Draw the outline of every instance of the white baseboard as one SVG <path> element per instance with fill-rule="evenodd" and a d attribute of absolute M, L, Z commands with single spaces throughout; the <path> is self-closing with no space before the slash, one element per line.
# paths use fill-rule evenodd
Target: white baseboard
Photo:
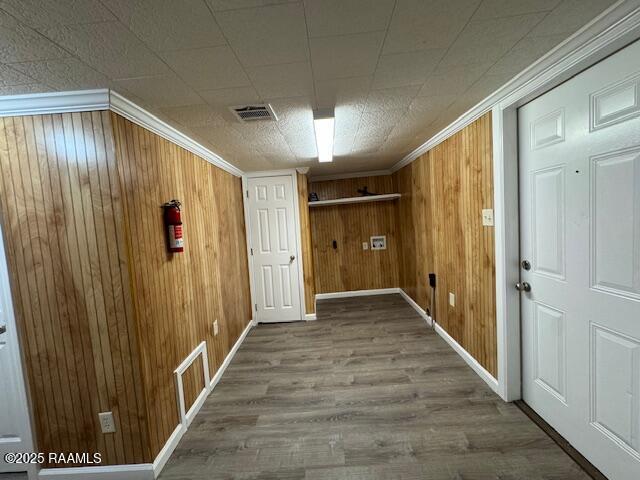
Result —
<path fill-rule="evenodd" d="M 212 391 L 220 380 L 226 369 L 235 355 L 246 337 L 250 331 L 254 326 L 254 321 L 252 320 L 246 327 L 241 334 L 236 342 L 227 355 L 225 359 L 211 380 L 209 387 L 209 391 Z"/>
<path fill-rule="evenodd" d="M 433 322 L 431 317 L 427 314 L 425 310 L 420 307 L 418 303 L 413 300 L 404 290 L 400 289 L 400 294 L 416 311 L 427 323 L 429 326 L 433 326 Z"/>
<path fill-rule="evenodd" d="M 154 460 L 153 464 L 142 464 L 57 468 L 40 469 L 37 478 L 58 480 L 153 480 L 158 477 L 183 436 L 189 428 L 180 422 Z M 203 405 L 205 400 L 217 384 L 247 335 L 256 324 L 253 319 L 248 324 L 230 351 L 205 390 L 206 394 L 199 397 L 189 411 L 190 416 L 195 416 Z"/>
<path fill-rule="evenodd" d="M 95 466 L 87 467 L 53 468 L 41 469 L 38 474 L 38 479 L 66 480 L 68 479 L 77 480 L 154 480 L 154 469 L 152 464 L 132 464 L 129 465 Z"/>
<path fill-rule="evenodd" d="M 398 288 L 386 288 L 384 289 L 358 290 L 353 291 L 349 291 L 326 293 L 316 294 L 316 300 L 339 298 L 356 297 L 360 296 L 381 295 L 399 293 L 402 291 Z"/>
<path fill-rule="evenodd" d="M 487 384 L 495 393 L 501 396 L 501 394 L 498 381 L 473 357 L 437 323 L 435 325 L 435 330 L 465 361 Z"/>
<path fill-rule="evenodd" d="M 183 424 L 179 424 L 169 438 L 154 460 L 153 465 L 154 478 L 158 477 L 162 470 L 185 433 L 186 433 L 187 429 Z"/>
<path fill-rule="evenodd" d="M 310 321 L 317 320 L 317 318 L 316 313 L 308 313 L 310 314 L 305 314 L 305 319 L 306 321 Z"/>

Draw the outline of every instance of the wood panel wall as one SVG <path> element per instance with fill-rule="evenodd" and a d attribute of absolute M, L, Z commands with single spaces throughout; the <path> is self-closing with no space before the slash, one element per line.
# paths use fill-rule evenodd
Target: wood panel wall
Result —
<path fill-rule="evenodd" d="M 312 244 L 308 202 L 308 179 L 306 175 L 296 173 L 297 177 L 299 207 L 300 211 L 300 226 L 301 230 L 303 270 L 305 294 L 305 305 L 307 314 L 315 313 L 315 284 L 313 258 L 313 248 Z"/>
<path fill-rule="evenodd" d="M 105 464 L 151 463 L 179 422 L 173 371 L 201 341 L 207 340 L 211 375 L 215 373 L 251 318 L 241 181 L 170 142 L 108 111 L 0 118 L 0 214 L 7 247 L 13 299 L 25 356 L 38 452 L 100 452 Z M 172 256 L 167 254 L 160 205 L 174 197 L 182 201 L 186 252 Z M 202 368 L 195 364 L 185 375 L 185 396 L 189 405 L 202 387 Z M 113 411 L 118 432 L 101 434 L 97 413 Z M 213 320 L 218 319 L 220 334 L 213 337 Z"/>
<path fill-rule="evenodd" d="M 324 293 L 370 289 L 393 288 L 399 286 L 399 245 L 394 201 L 317 207 L 310 207 L 310 217 L 312 237 L 315 284 L 317 293 Z M 320 200 L 358 196 L 357 189 L 367 185 L 370 192 L 379 193 L 393 193 L 394 186 L 391 176 L 372 177 L 316 182 L 310 183 L 310 190 L 317 193 Z M 387 250 L 363 250 L 362 243 L 368 242 L 373 235 L 387 235 Z M 333 239 L 337 241 L 337 250 L 332 247 Z"/>
<path fill-rule="evenodd" d="M 213 376 L 251 318 L 241 180 L 223 171 L 182 148 L 112 112 L 119 171 L 129 242 L 128 246 L 134 303 L 137 314 L 142 371 L 147 399 L 148 421 L 152 454 L 157 454 L 178 423 L 173 371 L 200 342 L 206 339 L 209 356 L 209 371 Z M 161 204 L 175 198 L 182 202 L 185 248 L 184 253 L 171 255 L 166 253 Z M 185 378 L 185 397 L 194 398 L 194 389 L 201 389 L 195 375 L 198 369 L 190 369 L 194 374 Z M 213 337 L 213 321 L 218 319 L 219 335 Z"/>
<path fill-rule="evenodd" d="M 2 225 L 7 247 L 14 305 L 21 336 L 33 406 L 37 449 L 42 452 L 100 452 L 106 464 L 144 463 L 152 459 L 148 435 L 145 392 L 140 364 L 135 317 L 131 295 L 122 198 L 113 146 L 110 117 L 106 111 L 6 118 L 0 118 L 0 144 Z M 114 411 L 117 433 L 102 435 L 98 420 L 98 412 Z"/>
<path fill-rule="evenodd" d="M 428 273 L 433 271 L 437 277 L 437 293 L 435 311 L 437 322 L 490 373 L 497 376 L 494 233 L 493 227 L 482 227 L 481 209 L 493 208 L 493 184 L 491 114 L 489 113 L 394 174 L 394 182 L 402 196 L 397 205 L 397 216 L 402 245 L 400 280 L 401 287 L 422 307 L 433 309 L 429 302 Z M 449 305 L 449 292 L 455 293 L 455 308 Z"/>

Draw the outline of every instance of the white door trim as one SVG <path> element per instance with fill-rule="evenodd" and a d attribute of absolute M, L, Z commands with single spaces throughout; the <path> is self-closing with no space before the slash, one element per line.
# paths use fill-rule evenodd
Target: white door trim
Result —
<path fill-rule="evenodd" d="M 0 224 L 0 301 L 3 307 L 7 329 L 7 333 L 11 347 L 10 351 L 13 352 L 13 368 L 18 368 L 17 377 L 22 380 L 17 382 L 18 391 L 16 394 L 19 400 L 25 407 L 24 411 L 25 415 L 22 421 L 26 423 L 24 442 L 30 452 L 34 452 L 34 444 L 33 440 L 34 436 L 31 420 L 32 416 L 32 408 L 27 394 L 28 388 L 22 358 L 22 347 L 17 330 L 17 326 L 13 304 L 6 251 L 2 227 Z M 15 471 L 27 471 L 30 479 L 35 479 L 36 469 L 32 466 L 25 466 L 24 469 L 18 469 Z"/>
<path fill-rule="evenodd" d="M 257 303 L 255 295 L 254 267 L 251 252 L 251 227 L 247 195 L 249 178 L 259 178 L 279 176 L 290 176 L 292 180 L 293 195 L 294 203 L 294 224 L 295 226 L 299 289 L 301 318 L 299 320 L 316 319 L 308 317 L 305 302 L 304 274 L 303 270 L 302 251 L 302 243 L 297 173 L 296 169 L 287 169 L 283 170 L 245 172 L 242 177 L 242 194 L 244 206 L 246 240 L 248 264 L 250 279 L 250 289 L 253 317 L 254 322 L 260 322 L 259 314 L 256 310 L 255 306 Z"/>
<path fill-rule="evenodd" d="M 537 63 L 537 72 L 532 78 L 498 100 L 492 107 L 495 229 L 497 344 L 499 393 L 505 401 L 512 401 L 522 398 L 520 348 L 520 308 L 519 293 L 513 288 L 519 277 L 519 214 L 517 109 L 580 72 L 594 65 L 611 54 L 640 38 L 640 0 L 630 0 L 617 3 L 563 44 L 552 51 L 550 56 L 562 55 L 550 63 L 548 55 Z"/>

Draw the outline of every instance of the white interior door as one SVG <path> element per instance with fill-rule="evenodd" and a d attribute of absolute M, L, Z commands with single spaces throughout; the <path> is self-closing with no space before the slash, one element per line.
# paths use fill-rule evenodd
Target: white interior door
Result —
<path fill-rule="evenodd" d="M 17 334 L 12 305 L 6 259 L 1 231 L 0 234 L 0 473 L 26 471 L 31 467 L 27 465 L 22 465 L 5 462 L 5 454 L 13 452 L 33 452 L 33 448 L 28 405 L 26 395 Z"/>
<path fill-rule="evenodd" d="M 293 181 L 290 175 L 255 178 L 248 178 L 248 208 L 250 219 L 250 232 L 254 280 L 255 300 L 257 308 L 257 319 L 261 322 L 277 322 L 302 320 L 301 312 L 296 227 Z"/>
<path fill-rule="evenodd" d="M 637 42 L 519 109 L 520 214 L 521 218 L 521 258 L 530 262 L 530 269 L 521 268 L 521 281 L 529 284 L 532 290 L 521 294 L 523 349 L 523 399 L 610 479 L 640 479 L 640 42 Z"/>

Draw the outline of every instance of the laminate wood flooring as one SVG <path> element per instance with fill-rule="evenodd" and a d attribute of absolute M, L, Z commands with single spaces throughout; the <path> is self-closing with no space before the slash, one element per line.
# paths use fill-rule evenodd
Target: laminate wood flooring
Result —
<path fill-rule="evenodd" d="M 585 479 L 590 478 L 555 443 L 514 405 L 503 402 L 425 322 L 398 294 L 319 301 L 317 307 L 318 321 L 261 325 L 252 330 L 162 472 L 160 480 L 261 479 L 304 480 L 373 479 L 536 479 Z"/>

